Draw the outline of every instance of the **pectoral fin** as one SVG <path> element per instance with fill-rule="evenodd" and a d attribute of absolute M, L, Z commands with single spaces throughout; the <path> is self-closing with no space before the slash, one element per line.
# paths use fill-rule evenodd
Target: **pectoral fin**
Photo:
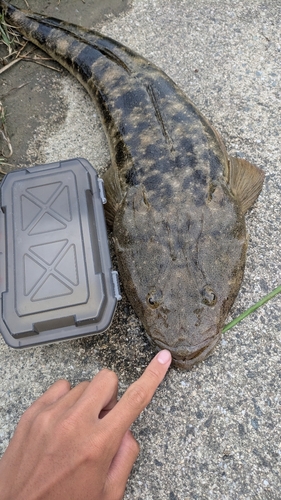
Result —
<path fill-rule="evenodd" d="M 228 183 L 232 192 L 240 207 L 243 214 L 253 205 L 261 191 L 264 179 L 264 172 L 260 169 L 246 160 L 240 158 L 230 157 L 229 162 Z"/>

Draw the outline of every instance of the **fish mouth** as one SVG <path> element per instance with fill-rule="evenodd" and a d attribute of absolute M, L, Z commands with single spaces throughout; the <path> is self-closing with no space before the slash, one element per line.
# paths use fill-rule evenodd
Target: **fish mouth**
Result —
<path fill-rule="evenodd" d="M 171 351 L 173 360 L 173 366 L 177 367 L 182 369 L 189 370 L 196 364 L 202 361 L 208 357 L 208 356 L 213 350 L 217 344 L 221 336 L 219 333 L 213 340 L 206 345 L 200 348 L 194 352 L 190 353 L 185 356 L 181 356 Z"/>
<path fill-rule="evenodd" d="M 147 335 L 151 343 L 158 349 L 167 349 L 171 351 L 172 357 L 172 365 L 175 367 L 186 370 L 190 370 L 194 365 L 206 359 L 215 347 L 219 341 L 221 337 L 221 332 L 217 332 L 214 336 L 210 337 L 200 344 L 193 346 L 187 350 L 187 354 L 182 354 L 182 347 L 180 353 L 176 350 L 155 339 L 152 339 Z"/>

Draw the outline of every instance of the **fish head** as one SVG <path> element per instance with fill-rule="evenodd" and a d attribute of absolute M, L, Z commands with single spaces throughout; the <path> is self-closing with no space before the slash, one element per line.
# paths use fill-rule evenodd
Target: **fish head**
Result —
<path fill-rule="evenodd" d="M 219 186 L 206 203 L 190 208 L 190 203 L 177 208 L 173 205 L 166 206 L 164 210 L 153 207 L 142 190 L 137 188 L 124 202 L 123 208 L 117 216 L 114 232 L 118 262 L 126 293 L 134 309 L 141 320 L 152 343 L 161 349 L 166 348 L 171 351 L 175 365 L 188 370 L 196 363 L 206 358 L 218 342 L 225 319 L 236 296 L 242 281 L 247 243 L 244 218 L 239 212 L 239 208 L 225 187 Z"/>

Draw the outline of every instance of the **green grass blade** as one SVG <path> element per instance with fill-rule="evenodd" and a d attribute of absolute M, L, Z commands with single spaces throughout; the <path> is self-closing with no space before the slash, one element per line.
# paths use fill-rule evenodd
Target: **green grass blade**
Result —
<path fill-rule="evenodd" d="M 9 38 L 6 33 L 2 26 L 1 25 L 0 23 L 0 34 L 4 43 L 7 44 L 11 43 L 10 42 Z"/>
<path fill-rule="evenodd" d="M 224 327 L 222 331 L 222 333 L 224 333 L 233 327 L 238 323 L 241 321 L 250 314 L 257 310 L 260 307 L 270 300 L 276 295 L 281 292 L 281 285 L 280 285 L 256 303 L 249 308 L 236 318 L 226 325 Z"/>
<path fill-rule="evenodd" d="M 11 39 L 10 38 L 6 23 L 5 24 L 4 16 L 2 15 L 0 15 L 0 41 L 5 42 L 3 43 L 9 47 L 12 43 Z"/>

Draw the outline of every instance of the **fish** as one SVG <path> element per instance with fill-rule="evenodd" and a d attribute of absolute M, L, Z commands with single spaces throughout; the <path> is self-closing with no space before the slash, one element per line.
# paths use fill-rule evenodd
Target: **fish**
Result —
<path fill-rule="evenodd" d="M 248 238 L 245 223 L 245 214 L 255 201 L 261 191 L 264 178 L 264 171 L 244 159 L 229 156 L 220 135 L 193 103 L 168 75 L 154 64 L 124 45 L 92 29 L 88 29 L 53 18 L 17 9 L 4 0 L 0 0 L 0 5 L 6 20 L 26 38 L 43 50 L 78 79 L 90 95 L 101 117 L 110 148 L 111 164 L 104 176 L 105 189 L 108 202 L 105 206 L 106 218 L 113 235 L 119 272 L 127 297 L 140 320 L 153 347 L 157 350 L 167 348 L 172 353 L 174 366 L 188 370 L 208 356 L 220 340 L 223 326 L 240 288 L 244 271 Z"/>

